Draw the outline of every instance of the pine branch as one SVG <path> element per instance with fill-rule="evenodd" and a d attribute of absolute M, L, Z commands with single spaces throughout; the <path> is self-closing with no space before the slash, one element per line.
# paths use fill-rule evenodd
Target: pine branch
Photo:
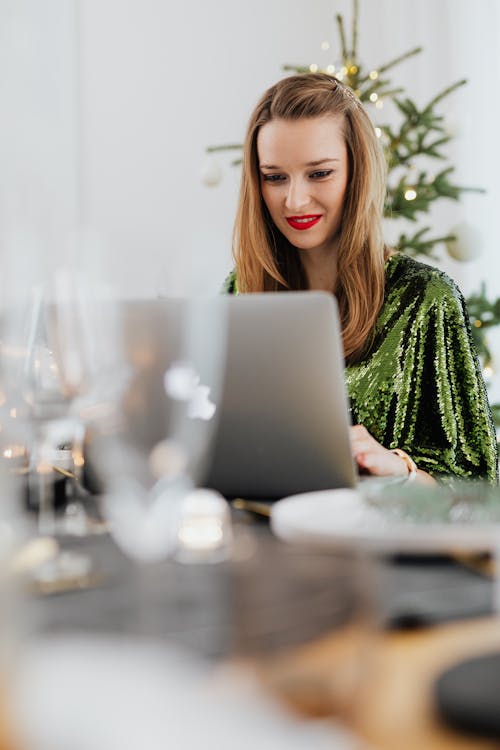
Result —
<path fill-rule="evenodd" d="M 424 239 L 424 235 L 428 233 L 431 228 L 427 226 L 419 230 L 414 234 L 410 236 L 406 234 L 401 234 L 396 245 L 397 249 L 413 257 L 423 255 L 438 261 L 438 257 L 433 252 L 436 245 L 441 244 L 445 244 L 455 239 L 455 235 L 447 235 L 439 237 L 429 238 Z"/>
<path fill-rule="evenodd" d="M 419 213 L 427 213 L 435 200 L 442 198 L 446 198 L 457 201 L 463 192 L 481 192 L 481 189 L 473 188 L 466 188 L 452 184 L 447 177 L 454 171 L 454 167 L 448 167 L 430 179 L 425 171 L 420 171 L 415 177 L 409 178 L 406 174 L 401 177 L 395 186 L 388 186 L 384 214 L 390 218 L 403 217 L 411 221 L 416 221 Z M 409 190 L 414 192 L 411 197 L 407 196 Z"/>
<path fill-rule="evenodd" d="M 386 99 L 394 97 L 395 95 L 403 92 L 405 88 L 401 87 L 391 89 L 383 90 L 379 90 L 381 91 L 376 93 L 379 93 L 379 97 L 382 98 L 382 97 Z"/>
<path fill-rule="evenodd" d="M 455 83 L 450 86 L 446 88 L 432 99 L 427 106 L 423 111 L 423 113 L 426 113 L 434 108 L 436 104 L 448 96 L 456 90 L 464 85 L 468 83 L 467 79 L 461 79 Z"/>
<path fill-rule="evenodd" d="M 222 144 L 224 145 L 210 146 L 206 147 L 206 152 L 211 153 L 226 151 L 235 150 L 240 150 L 243 148 L 243 144 Z"/>
<path fill-rule="evenodd" d="M 337 14 L 336 18 L 338 30 L 341 43 L 342 55 L 344 62 L 347 61 L 348 57 L 347 45 L 346 41 L 344 25 L 343 18 L 341 14 Z"/>
<path fill-rule="evenodd" d="M 379 74 L 383 73 L 399 64 L 409 58 L 418 54 L 422 52 L 422 47 L 419 46 L 397 57 L 385 64 L 377 68 Z"/>
<path fill-rule="evenodd" d="M 302 74 L 309 73 L 310 71 L 309 67 L 290 64 L 285 64 L 282 66 L 282 70 L 287 71 L 292 71 L 298 74 Z"/>
<path fill-rule="evenodd" d="M 353 16 L 352 37 L 351 60 L 354 61 L 357 59 L 357 49 L 358 27 L 359 0 L 353 0 Z"/>

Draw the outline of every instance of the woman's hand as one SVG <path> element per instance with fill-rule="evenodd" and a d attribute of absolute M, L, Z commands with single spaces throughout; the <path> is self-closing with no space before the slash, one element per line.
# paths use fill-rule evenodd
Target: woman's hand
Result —
<path fill-rule="evenodd" d="M 404 459 L 381 445 L 368 431 L 363 425 L 356 425 L 351 427 L 350 435 L 353 454 L 360 471 L 377 476 L 408 476 L 408 468 Z M 428 474 L 422 470 L 418 470 L 415 480 L 427 484 L 434 484 L 435 480 Z"/>
<path fill-rule="evenodd" d="M 363 425 L 356 425 L 351 427 L 351 445 L 354 457 L 360 470 L 373 475 L 380 476 L 404 476 L 408 474 L 408 469 L 404 460 L 381 445 L 368 431 Z"/>

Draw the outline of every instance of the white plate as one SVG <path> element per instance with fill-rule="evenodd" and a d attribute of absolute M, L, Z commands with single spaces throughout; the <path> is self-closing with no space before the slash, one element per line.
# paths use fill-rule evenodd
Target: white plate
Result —
<path fill-rule="evenodd" d="M 475 551 L 493 550 L 500 542 L 500 523 L 469 523 L 449 522 L 423 523 L 395 521 L 389 520 L 383 512 L 367 503 L 359 491 L 346 489 L 309 493 L 288 497 L 274 504 L 271 513 L 271 526 L 274 533 L 285 541 L 310 542 L 345 542 L 361 544 L 369 548 L 386 552 L 429 553 L 444 552 L 452 550 Z"/>

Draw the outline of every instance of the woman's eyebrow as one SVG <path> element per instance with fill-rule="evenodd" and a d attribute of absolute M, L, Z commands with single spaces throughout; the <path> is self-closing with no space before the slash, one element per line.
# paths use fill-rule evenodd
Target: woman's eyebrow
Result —
<path fill-rule="evenodd" d="M 305 166 L 311 167 L 318 166 L 326 162 L 336 162 L 340 161 L 340 159 L 327 157 L 328 158 L 324 158 L 317 160 L 312 161 L 307 163 Z"/>
<path fill-rule="evenodd" d="M 310 167 L 314 167 L 329 162 L 337 162 L 341 160 L 337 158 L 327 157 L 313 161 L 308 162 L 303 166 Z M 277 170 L 281 167 L 273 164 L 262 163 L 259 165 L 261 169 L 268 169 Z"/>

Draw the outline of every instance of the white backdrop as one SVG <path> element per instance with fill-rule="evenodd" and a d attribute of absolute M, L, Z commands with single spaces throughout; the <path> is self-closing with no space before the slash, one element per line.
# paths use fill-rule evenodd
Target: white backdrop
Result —
<path fill-rule="evenodd" d="M 339 59 L 334 13 L 341 12 L 350 26 L 351 0 L 194 0 L 190 3 L 151 0 L 0 0 L 0 228 L 4 237 L 3 253 L 12 252 L 5 231 L 30 229 L 39 241 L 39 252 L 47 266 L 70 254 L 69 234 L 74 227 L 92 231 L 101 241 L 80 253 L 85 264 L 98 251 L 104 272 L 114 279 L 122 296 L 151 296 L 172 292 L 214 292 L 230 267 L 230 238 L 238 185 L 238 170 L 226 168 L 222 184 L 208 189 L 200 179 L 207 144 L 241 141 L 249 112 L 263 89 L 283 75 L 281 65 L 286 62 L 327 64 Z M 393 70 L 391 79 L 408 87 L 408 94 L 422 105 L 445 86 L 465 76 L 471 83 L 444 103 L 455 138 L 451 152 L 459 183 L 487 187 L 487 196 L 471 195 L 439 208 L 432 219 L 433 229 L 440 233 L 465 220 L 479 235 L 484 248 L 479 260 L 465 265 L 446 259 L 441 263 L 469 294 L 485 278 L 491 295 L 500 295 L 499 222 L 500 190 L 498 140 L 500 120 L 497 101 L 500 66 L 498 55 L 499 20 L 496 0 L 418 0 L 360 0 L 359 48 L 361 61 L 372 68 L 419 44 L 424 53 Z M 328 53 L 319 48 L 325 39 L 333 45 Z"/>

